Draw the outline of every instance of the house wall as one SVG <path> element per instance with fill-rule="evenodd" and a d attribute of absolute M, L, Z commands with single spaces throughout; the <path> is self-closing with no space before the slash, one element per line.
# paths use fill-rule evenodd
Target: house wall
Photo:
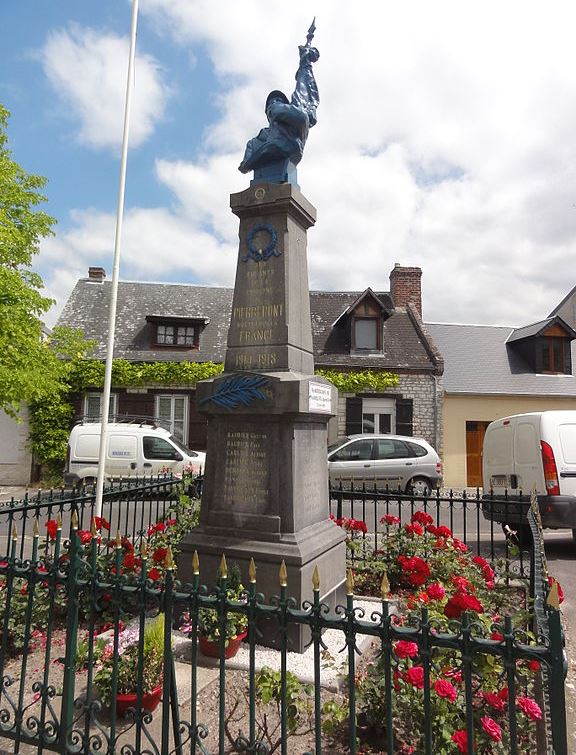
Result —
<path fill-rule="evenodd" d="M 20 413 L 20 423 L 13 419 L 4 412 L 0 410 L 0 485 L 28 485 L 31 480 L 32 454 L 28 446 L 28 434 L 29 430 L 28 411 L 24 406 Z"/>
<path fill-rule="evenodd" d="M 442 429 L 441 425 L 443 394 L 441 379 L 426 373 L 426 375 L 400 375 L 400 383 L 387 393 L 379 394 L 383 396 L 399 396 L 413 400 L 413 436 L 422 437 L 441 453 L 442 445 Z M 350 393 L 339 393 L 338 402 L 338 416 L 336 422 L 332 421 L 329 428 L 329 442 L 333 442 L 338 437 L 344 437 L 346 433 L 346 399 L 354 395 Z"/>
<path fill-rule="evenodd" d="M 444 399 L 443 414 L 443 425 L 444 439 L 442 456 L 444 476 L 444 485 L 449 488 L 462 488 L 466 486 L 466 421 L 490 421 L 511 415 L 534 411 L 557 410 L 567 409 L 576 410 L 576 398 L 517 397 L 509 396 L 499 396 L 491 397 L 446 395 Z"/>

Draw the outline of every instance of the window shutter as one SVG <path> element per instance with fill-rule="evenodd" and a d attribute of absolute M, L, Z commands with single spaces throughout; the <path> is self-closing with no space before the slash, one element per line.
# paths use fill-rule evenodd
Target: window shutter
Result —
<path fill-rule="evenodd" d="M 398 435 L 413 436 L 413 399 L 398 399 L 396 402 L 396 432 Z"/>
<path fill-rule="evenodd" d="M 346 434 L 349 435 L 362 433 L 362 399 L 357 396 L 346 398 Z"/>

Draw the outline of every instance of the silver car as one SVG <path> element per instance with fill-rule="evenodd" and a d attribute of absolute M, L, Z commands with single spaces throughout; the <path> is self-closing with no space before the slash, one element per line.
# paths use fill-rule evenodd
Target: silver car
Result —
<path fill-rule="evenodd" d="M 399 489 L 419 495 L 426 495 L 439 486 L 442 476 L 442 468 L 440 458 L 434 449 L 423 439 L 403 436 L 366 434 L 354 435 L 341 439 L 328 448 L 328 462 L 330 482 L 331 486 L 350 487 L 351 483 L 358 486 L 365 482 L 368 487 Z"/>

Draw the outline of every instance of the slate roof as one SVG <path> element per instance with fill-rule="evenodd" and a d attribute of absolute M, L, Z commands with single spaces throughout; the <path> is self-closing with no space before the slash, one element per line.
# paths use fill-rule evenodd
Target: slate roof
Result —
<path fill-rule="evenodd" d="M 233 295 L 233 289 L 186 284 L 135 282 L 120 282 L 118 290 L 115 347 L 115 357 L 135 361 L 224 361 Z M 351 354 L 345 317 L 333 328 L 334 323 L 350 305 L 357 301 L 362 292 L 310 292 L 314 354 L 316 365 L 328 367 L 351 367 L 442 372 L 442 360 L 413 311 L 394 308 L 388 292 L 375 292 L 386 310 L 393 312 L 384 324 L 383 352 L 374 354 Z M 76 284 L 58 320 L 58 324 L 83 329 L 86 338 L 96 340 L 95 357 L 105 359 L 105 343 L 108 327 L 110 283 L 81 279 Z M 204 318 L 209 321 L 201 332 L 199 350 L 151 349 L 153 325 L 145 320 L 147 315 Z"/>
<path fill-rule="evenodd" d="M 512 327 L 427 323 L 426 327 L 444 359 L 444 390 L 450 394 L 458 393 L 487 395 L 562 396 L 576 396 L 576 378 L 572 375 L 553 375 L 535 374 L 521 357 L 513 349 L 506 346 L 506 341 L 516 329 Z M 576 342 L 572 341 L 572 364 L 576 364 Z"/>

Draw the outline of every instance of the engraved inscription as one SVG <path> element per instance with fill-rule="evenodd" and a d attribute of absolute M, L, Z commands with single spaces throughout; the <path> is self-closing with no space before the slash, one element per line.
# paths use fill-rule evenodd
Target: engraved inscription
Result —
<path fill-rule="evenodd" d="M 251 513 L 264 513 L 268 506 L 270 496 L 269 477 L 269 461 L 268 457 L 269 439 L 267 431 L 228 431 L 226 435 L 225 458 L 223 474 L 223 504 L 235 510 L 249 511 Z"/>

